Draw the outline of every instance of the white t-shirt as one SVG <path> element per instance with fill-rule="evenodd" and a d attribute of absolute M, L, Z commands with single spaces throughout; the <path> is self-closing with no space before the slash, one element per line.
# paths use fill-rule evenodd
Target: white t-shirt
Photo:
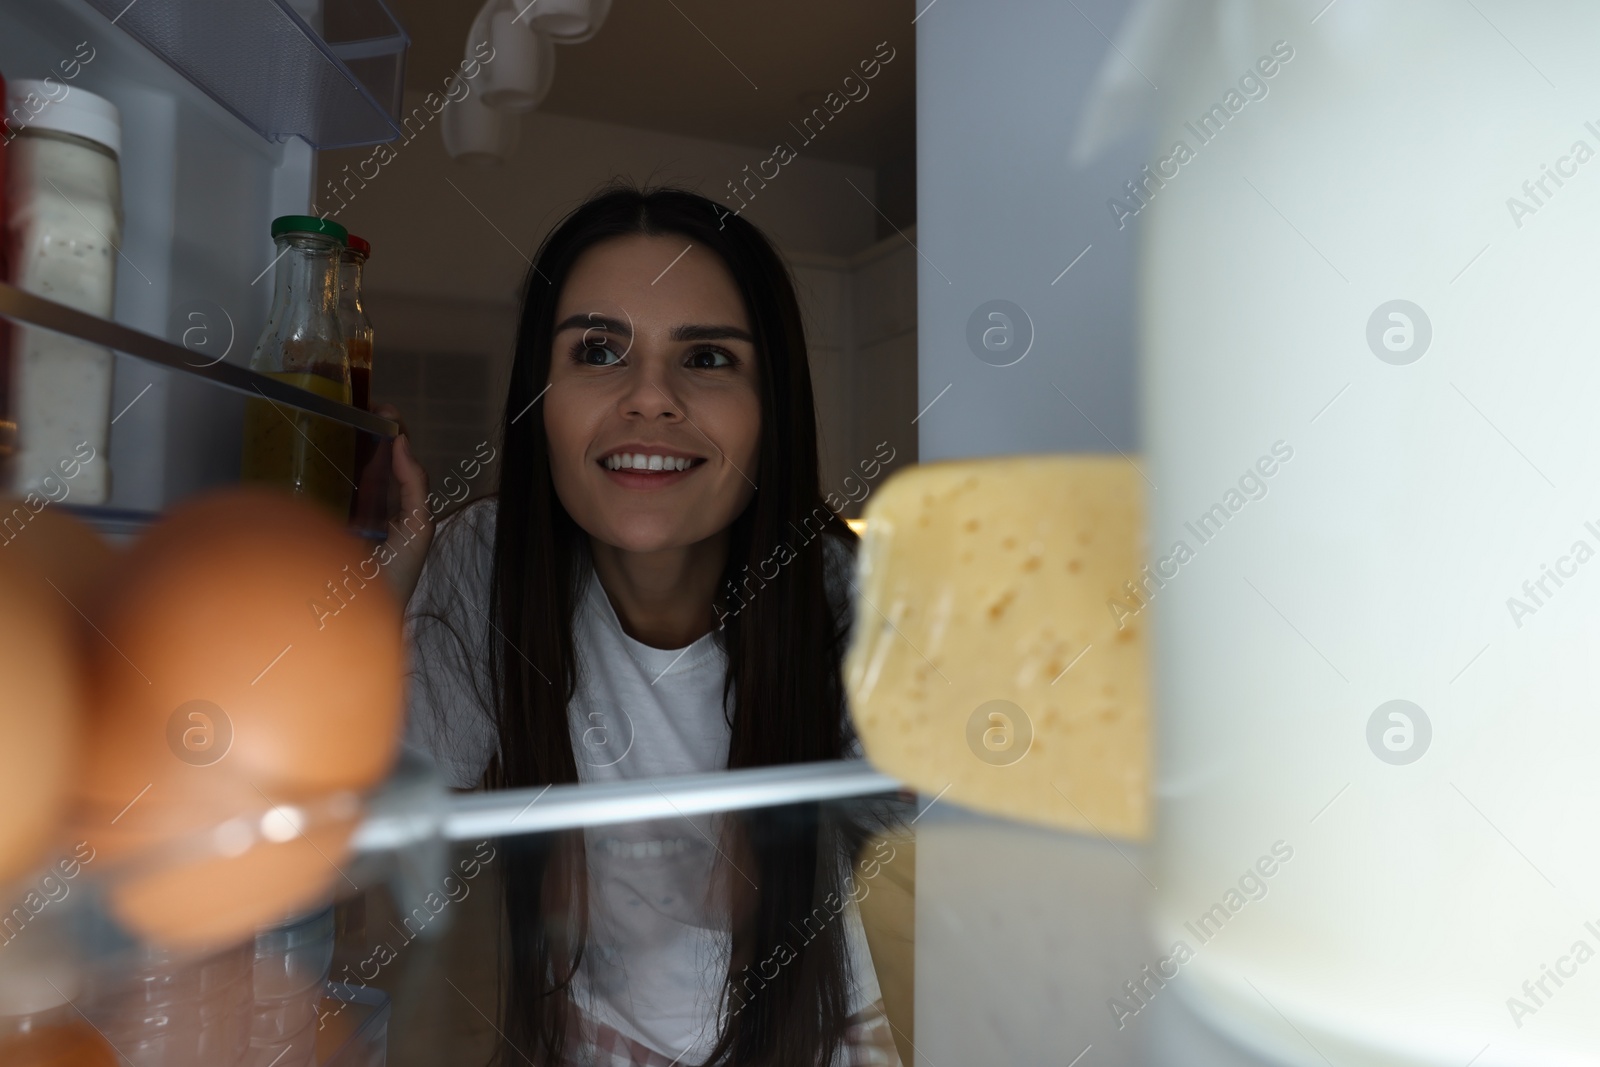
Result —
<path fill-rule="evenodd" d="M 711 815 L 596 828 L 585 831 L 590 878 L 590 935 L 574 988 L 578 1004 L 592 1018 L 666 1055 L 701 1063 L 712 1047 L 730 945 L 725 908 L 712 889 L 722 817 Z M 725 768 L 732 731 L 722 702 L 727 658 L 713 631 L 683 649 L 655 649 L 626 635 L 598 578 L 590 571 L 574 616 L 574 644 L 578 660 L 577 686 L 568 713 L 580 782 L 599 782 L 708 772 Z M 450 786 L 476 787 L 498 746 L 486 660 L 489 596 L 496 502 L 484 499 L 441 524 L 407 613 L 407 635 L 414 656 L 406 744 L 435 758 Z M 854 904 L 842 913 L 853 966 L 852 1014 L 879 999 L 880 993 Z M 829 591 L 846 607 L 849 550 L 827 539 Z"/>

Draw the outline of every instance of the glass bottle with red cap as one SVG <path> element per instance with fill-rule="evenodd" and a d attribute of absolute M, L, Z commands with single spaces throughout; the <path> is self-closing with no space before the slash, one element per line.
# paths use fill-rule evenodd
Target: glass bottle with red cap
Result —
<path fill-rule="evenodd" d="M 364 267 L 371 254 L 369 241 L 350 233 L 341 259 L 339 317 L 351 374 L 353 406 L 371 411 L 372 401 L 371 387 L 374 344 L 374 328 L 363 303 L 362 290 Z M 380 539 L 387 535 L 387 493 L 389 477 L 388 453 L 382 438 L 362 432 L 356 434 L 353 470 L 356 486 L 350 514 L 352 525 L 364 536 Z"/>
<path fill-rule="evenodd" d="M 371 254 L 371 247 L 368 241 L 354 234 L 348 234 L 340 263 L 339 317 L 350 369 L 353 406 L 365 411 L 371 410 L 370 389 L 372 366 L 374 327 L 363 305 L 361 290 L 364 266 Z"/>

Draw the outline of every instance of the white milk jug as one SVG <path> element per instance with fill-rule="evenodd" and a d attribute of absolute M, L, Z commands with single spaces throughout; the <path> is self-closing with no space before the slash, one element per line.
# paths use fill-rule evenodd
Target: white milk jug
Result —
<path fill-rule="evenodd" d="M 1141 241 L 1142 420 L 1152 491 L 1150 577 L 1123 610 L 1149 611 L 1155 624 L 1161 796 L 1155 931 L 1176 991 L 1221 1029 L 1281 1062 L 1498 1067 L 1600 1063 L 1600 388 L 1600 4 L 1519 0 L 1149 4 L 1132 13 L 1110 66 L 1136 62 L 1160 90 L 1123 71 L 1121 93 L 1147 92 L 1158 130 L 1134 187 L 1108 191 L 1107 214 Z M 1175 41 L 1171 19 L 1195 20 Z"/>

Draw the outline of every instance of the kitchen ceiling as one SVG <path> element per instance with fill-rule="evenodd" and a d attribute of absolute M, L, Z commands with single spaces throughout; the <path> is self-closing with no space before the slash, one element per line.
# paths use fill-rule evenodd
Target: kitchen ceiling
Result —
<path fill-rule="evenodd" d="M 845 107 L 806 150 L 816 158 L 876 167 L 911 156 L 914 150 L 914 5 L 912 0 L 825 0 L 796 4 L 762 0 L 617 0 L 598 35 L 584 44 L 557 47 L 556 79 L 540 111 L 769 149 L 782 140 L 798 143 L 795 125 L 844 81 L 886 41 L 894 59 L 868 84 L 868 96 Z M 407 89 L 435 90 L 461 59 L 478 0 L 390 0 L 390 7 L 412 36 L 406 79 Z"/>

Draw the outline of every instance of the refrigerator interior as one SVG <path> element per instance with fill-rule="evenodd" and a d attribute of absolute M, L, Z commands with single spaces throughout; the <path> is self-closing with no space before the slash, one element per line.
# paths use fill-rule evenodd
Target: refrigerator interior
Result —
<path fill-rule="evenodd" d="M 272 286 L 270 222 L 277 215 L 305 211 L 313 181 L 314 153 L 303 140 L 269 143 L 82 0 L 6 0 L 0 7 L 0 71 L 7 79 L 63 77 L 64 63 L 92 48 L 92 56 L 66 84 L 104 96 L 120 109 L 123 134 L 121 164 L 124 235 L 117 268 L 115 321 L 189 347 L 200 365 L 217 358 L 245 366 L 268 309 Z M 153 512 L 203 487 L 237 480 L 243 396 L 184 375 L 173 374 L 120 354 L 116 358 L 111 446 L 111 506 Z"/>

